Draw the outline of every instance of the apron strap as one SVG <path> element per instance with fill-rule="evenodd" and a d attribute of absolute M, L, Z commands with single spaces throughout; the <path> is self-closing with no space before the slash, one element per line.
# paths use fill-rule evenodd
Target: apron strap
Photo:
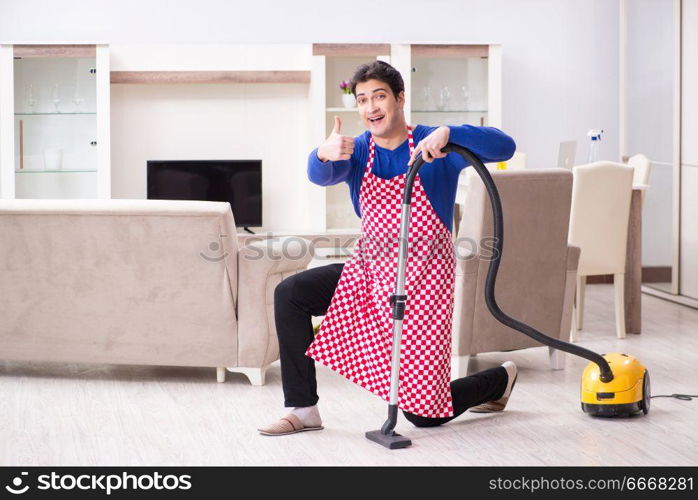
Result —
<path fill-rule="evenodd" d="M 371 134 L 369 144 L 369 150 L 367 162 L 366 167 L 366 173 L 370 172 L 373 166 L 374 159 L 375 155 L 375 142 Z M 410 157 L 414 151 L 414 140 L 412 131 L 413 129 L 408 124 L 406 128 L 408 135 L 408 142 Z"/>

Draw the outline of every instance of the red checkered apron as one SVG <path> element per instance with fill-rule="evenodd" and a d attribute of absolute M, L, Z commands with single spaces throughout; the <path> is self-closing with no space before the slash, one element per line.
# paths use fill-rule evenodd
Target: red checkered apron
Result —
<path fill-rule="evenodd" d="M 389 402 L 393 323 L 389 298 L 395 287 L 398 263 L 398 246 L 401 206 L 406 174 L 384 180 L 372 173 L 376 144 L 371 136 L 368 159 L 359 194 L 360 209 L 362 216 L 362 237 L 357 243 L 353 256 L 346 262 L 330 305 L 307 355 Z M 448 417 L 453 415 L 450 380 L 451 334 L 455 265 L 455 258 L 451 234 L 432 208 L 417 174 L 413 186 L 405 287 L 407 297 L 402 334 L 398 403 L 400 409 L 425 417 Z M 412 132 L 408 126 L 408 136 L 410 155 L 414 149 Z"/>

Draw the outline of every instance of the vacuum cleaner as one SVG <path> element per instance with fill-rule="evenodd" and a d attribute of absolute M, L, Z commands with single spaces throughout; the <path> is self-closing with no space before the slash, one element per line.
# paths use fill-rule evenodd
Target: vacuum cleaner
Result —
<path fill-rule="evenodd" d="M 599 354 L 585 348 L 550 337 L 502 312 L 495 299 L 495 282 L 503 250 L 503 217 L 500 196 L 490 173 L 480 159 L 467 149 L 449 142 L 441 151 L 445 153 L 457 153 L 472 165 L 485 185 L 491 202 L 493 217 L 494 257 L 490 262 L 485 285 L 485 300 L 490 313 L 501 323 L 526 335 L 543 344 L 586 359 L 590 361 L 583 372 L 581 388 L 581 408 L 589 415 L 603 417 L 625 417 L 636 414 L 648 414 L 650 407 L 650 380 L 648 371 L 635 357 L 621 353 Z M 411 201 L 414 178 L 425 162 L 419 154 L 408 171 L 402 200 L 398 255 L 398 269 L 394 294 L 390 297 L 393 322 L 393 338 L 388 417 L 381 429 L 367 432 L 365 437 L 390 449 L 406 448 L 412 444 L 410 439 L 394 432 L 398 414 L 399 364 L 402 325 L 407 299 L 404 288 L 408 246 Z"/>

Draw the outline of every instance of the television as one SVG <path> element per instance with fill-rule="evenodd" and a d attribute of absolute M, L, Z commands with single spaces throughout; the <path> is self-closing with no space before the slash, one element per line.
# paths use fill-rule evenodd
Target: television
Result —
<path fill-rule="evenodd" d="M 230 203 L 236 226 L 241 227 L 262 225 L 262 160 L 179 160 L 165 161 L 147 161 L 147 199 L 225 201 Z"/>

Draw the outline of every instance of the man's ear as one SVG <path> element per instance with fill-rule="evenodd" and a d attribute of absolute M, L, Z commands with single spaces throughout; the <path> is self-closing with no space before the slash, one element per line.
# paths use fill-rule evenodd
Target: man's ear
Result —
<path fill-rule="evenodd" d="M 399 93 L 396 100 L 399 105 L 403 106 L 405 102 L 405 94 L 404 90 Z"/>

